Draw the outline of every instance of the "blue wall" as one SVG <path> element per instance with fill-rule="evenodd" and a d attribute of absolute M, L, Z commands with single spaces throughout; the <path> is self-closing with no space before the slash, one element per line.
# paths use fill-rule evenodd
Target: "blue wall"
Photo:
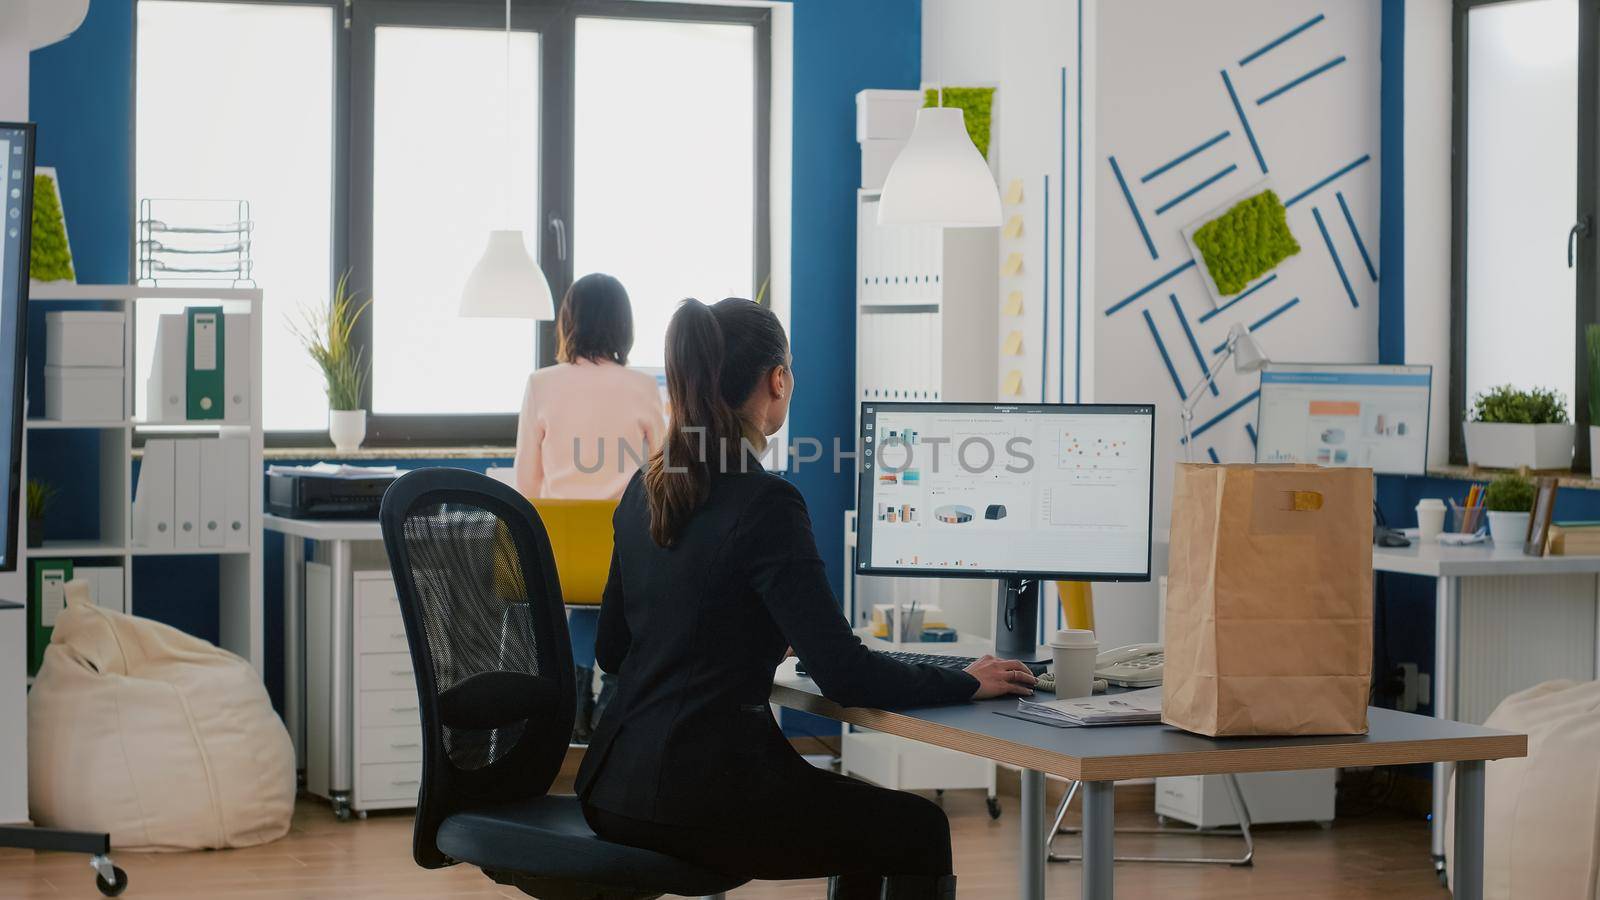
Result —
<path fill-rule="evenodd" d="M 799 468 L 791 477 L 807 499 L 816 540 L 836 591 L 842 589 L 842 513 L 854 505 L 852 468 L 835 474 L 831 460 L 832 439 L 838 437 L 846 449 L 854 446 L 854 357 L 840 350 L 854 346 L 855 192 L 859 185 L 859 152 L 854 129 L 854 95 L 863 88 L 914 89 L 920 85 L 921 0 L 796 0 L 794 45 L 792 349 L 796 360 L 797 387 L 791 410 L 791 435 L 817 438 L 824 446 L 824 459 Z"/>

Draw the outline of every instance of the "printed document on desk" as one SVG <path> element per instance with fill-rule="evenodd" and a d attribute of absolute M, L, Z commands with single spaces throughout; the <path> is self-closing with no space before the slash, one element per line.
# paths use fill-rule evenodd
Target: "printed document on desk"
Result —
<path fill-rule="evenodd" d="M 1085 726 L 1148 724 L 1158 723 L 1161 718 L 1162 688 L 1157 688 L 1087 697 L 1069 698 L 1041 702 L 1022 699 L 1018 701 L 1017 713 L 1019 717 L 1040 721 L 1046 724 Z"/>

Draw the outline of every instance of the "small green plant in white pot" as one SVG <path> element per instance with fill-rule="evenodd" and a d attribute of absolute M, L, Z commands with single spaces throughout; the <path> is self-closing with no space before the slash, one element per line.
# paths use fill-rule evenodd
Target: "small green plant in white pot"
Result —
<path fill-rule="evenodd" d="M 1484 502 L 1487 512 L 1490 537 L 1497 543 L 1522 544 L 1526 536 L 1536 493 L 1535 485 L 1528 479 L 1520 475 L 1507 473 L 1496 477 L 1488 486 Z"/>
<path fill-rule="evenodd" d="M 1568 417 L 1566 396 L 1559 391 L 1539 388 L 1524 391 L 1505 385 L 1478 394 L 1465 426 L 1468 461 L 1475 465 L 1494 468 L 1523 468 L 1553 470 L 1570 468 L 1577 430 Z"/>
<path fill-rule="evenodd" d="M 343 454 L 357 450 L 365 437 L 366 413 L 360 404 L 367 377 L 367 366 L 360 349 L 352 348 L 351 342 L 354 326 L 370 305 L 371 298 L 359 302 L 349 287 L 347 273 L 340 277 L 329 304 L 303 310 L 300 323 L 290 325 L 299 340 L 323 374 L 329 407 L 329 435 L 336 449 Z"/>
<path fill-rule="evenodd" d="M 1589 421 L 1588 432 L 1590 444 L 1591 466 L 1591 476 L 1596 479 L 1600 479 L 1600 324 L 1588 324 L 1585 330 L 1587 354 L 1588 401 Z"/>

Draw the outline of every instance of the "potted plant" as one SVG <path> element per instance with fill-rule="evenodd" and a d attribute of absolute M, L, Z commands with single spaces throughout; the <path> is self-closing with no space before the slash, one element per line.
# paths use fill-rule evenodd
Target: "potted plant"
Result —
<path fill-rule="evenodd" d="M 31 478 L 27 483 L 27 535 L 26 546 L 33 548 L 41 547 L 44 539 L 44 516 L 57 494 L 56 487 L 46 482 Z"/>
<path fill-rule="evenodd" d="M 349 273 L 345 273 L 338 281 L 331 301 L 326 305 L 303 310 L 299 324 L 291 323 L 291 328 L 323 374 L 329 407 L 329 435 L 336 449 L 343 454 L 357 450 L 364 439 L 366 427 L 366 411 L 359 406 L 368 373 L 362 351 L 351 348 L 351 337 L 356 323 L 370 305 L 371 299 L 359 302 L 348 286 Z"/>
<path fill-rule="evenodd" d="M 1521 544 L 1526 536 L 1536 492 L 1533 482 L 1518 474 L 1507 473 L 1497 476 L 1488 486 L 1484 502 L 1487 513 L 1490 536 L 1495 542 Z"/>
<path fill-rule="evenodd" d="M 1590 443 L 1591 463 L 1591 476 L 1600 480 L 1600 324 L 1588 324 L 1585 330 L 1585 336 L 1587 348 L 1587 360 L 1589 425 L 1588 430 Z"/>
<path fill-rule="evenodd" d="M 1551 470 L 1570 468 L 1575 442 L 1575 427 L 1568 418 L 1565 395 L 1556 390 L 1536 388 L 1522 392 L 1505 384 L 1479 394 L 1468 412 L 1465 434 L 1469 464 L 1487 467 Z"/>

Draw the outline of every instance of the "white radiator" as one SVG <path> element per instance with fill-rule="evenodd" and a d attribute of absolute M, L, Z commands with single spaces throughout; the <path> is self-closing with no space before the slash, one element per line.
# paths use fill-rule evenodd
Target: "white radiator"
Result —
<path fill-rule="evenodd" d="M 1596 676 L 1597 632 L 1597 579 L 1594 575 L 1578 574 L 1534 577 L 1469 577 L 1460 579 L 1460 636 L 1457 719 L 1480 725 L 1508 695 L 1551 679 L 1593 680 Z"/>

